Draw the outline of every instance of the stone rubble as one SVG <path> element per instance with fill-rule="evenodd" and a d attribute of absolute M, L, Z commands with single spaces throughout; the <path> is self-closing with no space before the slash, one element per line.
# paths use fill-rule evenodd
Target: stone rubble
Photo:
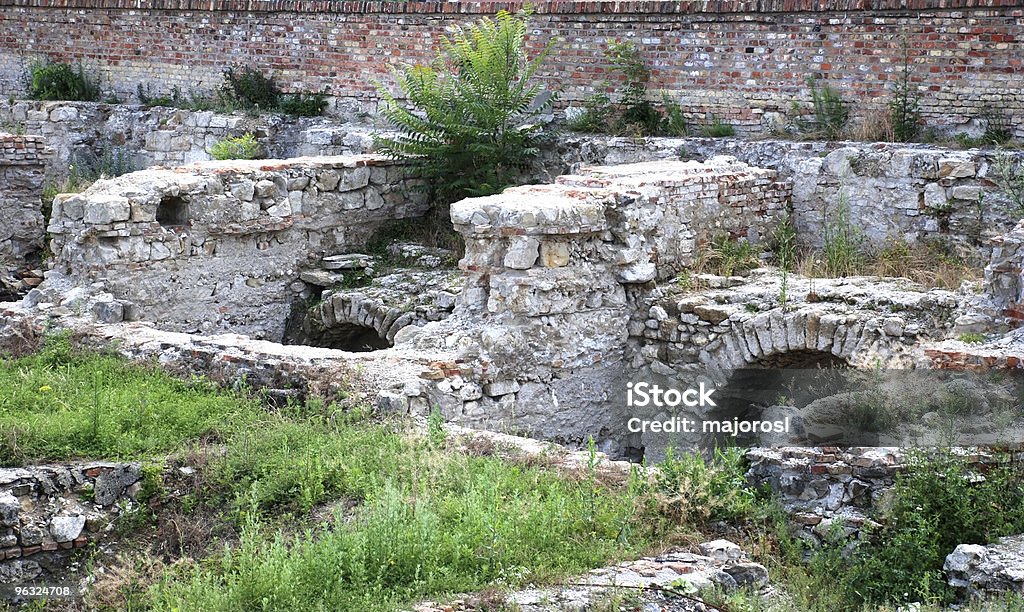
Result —
<path fill-rule="evenodd" d="M 705 612 L 713 609 L 699 602 L 701 591 L 717 587 L 727 592 L 743 589 L 765 592 L 769 589 L 769 575 L 764 566 L 750 561 L 740 547 L 726 540 L 717 540 L 699 545 L 700 554 L 684 551 L 671 551 L 652 557 L 646 557 L 595 570 L 567 581 L 565 586 L 527 588 L 509 593 L 504 600 L 523 612 L 575 611 L 590 609 L 614 594 L 638 594 L 642 611 Z M 414 607 L 414 612 L 454 612 L 476 609 L 469 604 L 470 598 L 463 598 L 448 604 L 423 602 Z M 660 589 L 673 589 L 692 598 L 685 598 Z"/>
<path fill-rule="evenodd" d="M 73 552 L 100 541 L 114 528 L 118 516 L 131 508 L 141 489 L 139 463 L 93 462 L 56 465 L 42 465 L 19 468 L 0 468 L 0 586 L 47 579 L 58 573 Z"/>
<path fill-rule="evenodd" d="M 1024 595 L 1024 535 L 999 538 L 998 543 L 986 546 L 967 544 L 958 545 L 954 551 L 947 556 L 943 568 L 949 585 L 955 587 L 968 598 L 973 599 L 1009 592 Z"/>

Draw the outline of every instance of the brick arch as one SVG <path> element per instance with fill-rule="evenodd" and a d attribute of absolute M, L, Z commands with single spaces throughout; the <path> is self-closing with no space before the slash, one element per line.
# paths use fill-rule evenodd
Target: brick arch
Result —
<path fill-rule="evenodd" d="M 852 367 L 872 367 L 878 365 L 897 365 L 906 361 L 907 345 L 899 336 L 885 334 L 884 320 L 873 312 L 857 312 L 845 314 L 824 313 L 805 310 L 793 312 L 775 310 L 739 321 L 725 320 L 731 329 L 721 335 L 717 341 L 708 345 L 699 355 L 700 362 L 707 367 L 726 371 L 749 367 L 757 367 L 772 359 L 798 352 L 830 354 Z"/>

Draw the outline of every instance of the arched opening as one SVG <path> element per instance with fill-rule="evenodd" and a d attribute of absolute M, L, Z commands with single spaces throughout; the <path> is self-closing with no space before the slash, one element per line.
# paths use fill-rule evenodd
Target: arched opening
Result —
<path fill-rule="evenodd" d="M 370 327 L 351 323 L 339 323 L 328 328 L 318 327 L 315 331 L 309 330 L 300 338 L 286 338 L 285 344 L 300 344 L 342 350 L 352 352 L 368 352 L 390 348 L 391 344 L 386 338 L 382 338 L 376 330 Z"/>
<path fill-rule="evenodd" d="M 773 420 L 788 413 L 784 408 L 802 408 L 819 398 L 844 392 L 849 387 L 849 379 L 842 374 L 849 366 L 848 362 L 828 352 L 813 350 L 797 350 L 770 355 L 731 372 L 725 382 L 717 391 L 717 407 L 709 412 L 704 418 L 716 421 L 752 421 Z M 706 447 L 729 445 L 757 445 L 767 440 L 774 441 L 778 438 L 742 433 L 735 436 L 731 434 L 716 434 L 705 438 L 701 444 Z M 774 409 L 766 414 L 768 408 Z"/>
<path fill-rule="evenodd" d="M 355 352 L 367 352 L 389 348 L 391 345 L 386 338 L 381 338 L 376 329 L 351 323 L 342 323 L 325 330 L 321 336 L 312 339 L 311 345 Z"/>

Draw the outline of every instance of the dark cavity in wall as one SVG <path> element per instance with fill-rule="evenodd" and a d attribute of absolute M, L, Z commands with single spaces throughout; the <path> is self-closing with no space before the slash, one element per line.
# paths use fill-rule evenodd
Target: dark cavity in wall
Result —
<path fill-rule="evenodd" d="M 749 367 L 737 369 L 731 373 L 723 386 L 716 390 L 717 408 L 711 411 L 706 418 L 723 421 L 738 419 L 742 421 L 760 421 L 766 408 L 778 406 L 802 407 L 819 398 L 844 392 L 847 388 L 848 382 L 845 377 L 829 375 L 830 371 L 848 368 L 847 362 L 829 352 L 813 350 L 798 350 L 773 355 L 754 362 Z M 706 447 L 722 446 L 730 443 L 755 444 L 756 440 L 738 440 L 720 436 L 714 439 L 706 439 L 701 445 Z"/>
<path fill-rule="evenodd" d="M 293 304 L 291 312 L 286 323 L 282 343 L 288 345 L 304 345 L 355 352 L 368 352 L 390 348 L 393 345 L 374 328 L 353 322 L 338 322 L 329 326 L 325 326 L 319 316 L 316 305 L 304 300 L 299 300 Z"/>
<path fill-rule="evenodd" d="M 156 213 L 156 220 L 161 226 L 168 227 L 182 227 L 186 225 L 189 219 L 188 201 L 183 198 L 176 196 L 165 196 L 159 203 Z"/>

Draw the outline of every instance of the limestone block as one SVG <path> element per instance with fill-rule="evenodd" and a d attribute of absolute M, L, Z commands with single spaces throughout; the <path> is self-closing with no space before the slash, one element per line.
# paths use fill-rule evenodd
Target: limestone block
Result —
<path fill-rule="evenodd" d="M 84 528 L 86 520 L 84 516 L 78 515 L 76 516 L 56 516 L 51 519 L 49 530 L 52 537 L 58 542 L 70 542 L 79 536 Z"/>
<path fill-rule="evenodd" d="M 252 180 L 242 179 L 229 184 L 229 191 L 238 199 L 244 201 L 248 201 L 252 200 L 255 194 L 255 185 Z"/>
<path fill-rule="evenodd" d="M 20 504 L 18 498 L 8 491 L 0 495 L 0 526 L 17 526 L 19 522 Z"/>
<path fill-rule="evenodd" d="M 975 177 L 977 170 L 977 165 L 966 153 L 961 155 L 944 157 L 939 159 L 938 164 L 939 178 L 964 178 Z"/>
<path fill-rule="evenodd" d="M 540 257 L 542 265 L 546 267 L 559 267 L 566 266 L 569 261 L 569 248 L 567 243 L 563 242 L 551 242 L 545 241 L 540 248 Z"/>
<path fill-rule="evenodd" d="M 924 189 L 924 200 L 925 206 L 933 210 L 940 210 L 945 209 L 948 205 L 948 201 L 945 189 L 937 183 L 928 183 Z"/>
<path fill-rule="evenodd" d="M 527 236 L 522 236 L 518 237 L 514 237 L 510 240 L 508 248 L 503 259 L 503 265 L 509 269 L 523 270 L 531 268 L 536 262 L 539 256 L 539 241 L 535 238 Z"/>
<path fill-rule="evenodd" d="M 83 219 L 85 223 L 98 225 L 115 223 L 121 221 L 129 221 L 131 214 L 131 207 L 129 202 L 125 197 L 112 194 L 94 194 L 88 198 L 84 211 Z M 65 200 L 65 212 L 67 204 Z"/>
<path fill-rule="evenodd" d="M 341 192 L 349 191 L 364 188 L 369 182 L 371 168 L 366 166 L 360 166 L 355 168 L 346 170 L 341 176 L 336 189 Z"/>

